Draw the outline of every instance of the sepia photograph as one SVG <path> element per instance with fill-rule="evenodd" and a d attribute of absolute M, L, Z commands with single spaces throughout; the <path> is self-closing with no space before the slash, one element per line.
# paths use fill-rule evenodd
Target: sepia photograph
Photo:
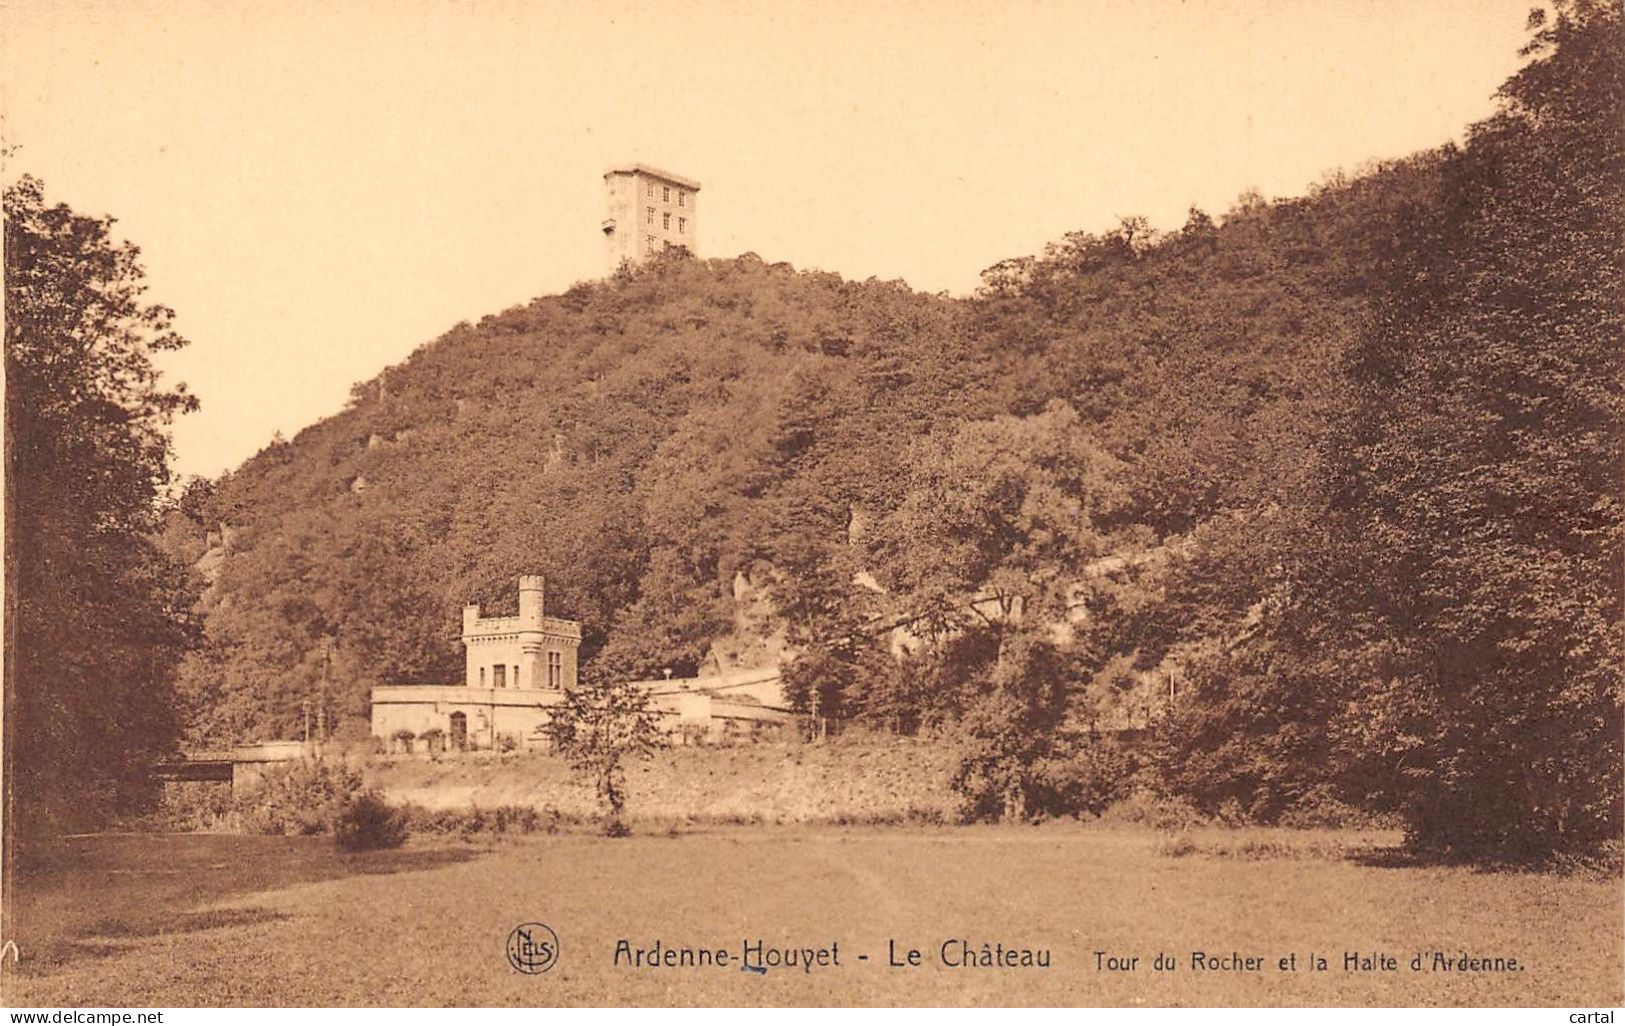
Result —
<path fill-rule="evenodd" d="M 8 0 L 0 5 L 0 181 L 4 190 L 4 688 L 0 718 L 0 999 L 10 1023 L 164 1023 L 190 1009 L 1025 1007 L 1110 1009 L 1560 1009 L 1568 1022 L 1612 1022 L 1625 993 L 1625 21 L 1621 0 L 390 0 Z"/>

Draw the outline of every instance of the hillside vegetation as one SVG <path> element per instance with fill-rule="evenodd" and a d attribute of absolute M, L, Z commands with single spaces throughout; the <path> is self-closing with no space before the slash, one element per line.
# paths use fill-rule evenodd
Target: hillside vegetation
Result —
<path fill-rule="evenodd" d="M 1139 218 L 989 267 L 979 295 L 963 301 L 759 261 L 668 258 L 453 329 L 354 391 L 349 408 L 189 493 L 166 540 L 208 569 L 205 642 L 182 671 L 195 736 L 206 739 L 295 736 L 312 701 L 347 735 L 365 734 L 372 686 L 458 678 L 457 609 L 468 600 L 504 609 L 519 573 L 546 574 L 549 611 L 582 621 L 588 674 L 692 673 L 736 626 L 735 591 L 762 592 L 799 656 L 785 674 L 794 699 L 823 717 L 951 733 L 960 752 L 953 781 L 974 817 L 1094 807 L 1111 796 L 1126 763 L 1091 728 L 1111 714 L 1157 720 L 1156 785 L 1202 804 L 1271 821 L 1290 808 L 1346 801 L 1403 814 L 1418 844 L 1523 858 L 1594 845 L 1619 833 L 1621 359 L 1622 33 L 1616 5 L 1565 2 L 1551 21 L 1532 20 L 1528 61 L 1466 143 L 1330 178 L 1301 198 L 1268 202 L 1250 193 L 1218 217 L 1194 209 L 1182 230 L 1156 234 Z M 1163 708 L 1163 681 L 1184 691 Z M 906 623 L 907 645 L 882 629 Z"/>
<path fill-rule="evenodd" d="M 456 328 L 355 390 L 350 408 L 255 456 L 197 505 L 193 549 L 201 555 L 205 530 L 227 525 L 229 542 L 207 599 L 210 642 L 195 676 L 212 687 L 202 703 L 209 726 L 239 734 L 284 735 L 300 722 L 298 700 L 318 695 L 320 638 L 334 638 L 332 678 L 340 723 L 362 723 L 371 686 L 460 677 L 459 607 L 470 600 L 505 609 L 521 571 L 546 574 L 548 611 L 582 620 L 588 659 L 620 656 L 647 670 L 693 671 L 713 639 L 730 627 L 734 576 L 780 585 L 779 607 L 810 631 L 825 611 L 853 600 L 850 574 L 878 564 L 861 536 L 902 504 L 913 443 L 967 423 L 1034 414 L 1057 401 L 1121 468 L 1124 496 L 1113 518 L 1143 546 L 1221 514 L 1253 506 L 1274 487 L 1267 465 L 1291 463 L 1319 429 L 1331 371 L 1353 337 L 1366 300 L 1345 271 L 1355 236 L 1391 219 L 1431 157 L 1290 203 L 1245 202 L 1218 224 L 1200 217 L 1169 239 L 1133 241 L 1130 231 L 1071 237 L 1026 270 L 1033 283 L 1015 291 L 1002 264 L 983 298 L 962 302 L 913 292 L 898 282 L 854 282 L 755 260 L 666 260 Z"/>

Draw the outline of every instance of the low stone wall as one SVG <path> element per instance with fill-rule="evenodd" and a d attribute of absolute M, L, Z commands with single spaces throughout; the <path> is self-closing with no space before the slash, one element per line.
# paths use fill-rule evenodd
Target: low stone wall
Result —
<path fill-rule="evenodd" d="M 670 748 L 628 769 L 629 815 L 642 819 L 786 822 L 872 822 L 889 820 L 951 818 L 956 804 L 948 783 L 952 767 L 951 754 L 926 742 L 898 737 L 815 744 L 792 742 Z M 514 753 L 504 756 L 481 753 L 436 759 L 410 758 L 377 760 L 367 769 L 368 780 L 394 800 L 436 809 L 521 805 L 590 817 L 598 810 L 591 787 L 574 778 L 560 759 L 546 753 Z"/>

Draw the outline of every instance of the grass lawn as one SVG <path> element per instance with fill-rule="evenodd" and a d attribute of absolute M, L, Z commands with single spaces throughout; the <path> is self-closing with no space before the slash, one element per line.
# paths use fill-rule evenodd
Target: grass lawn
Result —
<path fill-rule="evenodd" d="M 232 1005 L 931 1004 L 990 1003 L 1112 1005 L 1620 1005 L 1624 960 L 1620 880 L 1406 866 L 1358 854 L 1363 837 L 1271 831 L 1221 833 L 1180 845 L 1141 828 L 1058 825 L 1041 828 L 721 828 L 611 840 L 583 833 L 477 843 L 415 841 L 397 851 L 343 856 L 324 839 L 172 835 L 110 835 L 72 839 L 48 872 L 18 877 L 4 932 L 20 946 L 21 962 L 3 968 L 3 1002 L 13 1007 Z M 557 964 L 542 976 L 521 975 L 506 962 L 506 937 L 525 920 L 548 923 L 561 940 Z M 939 957 L 948 940 L 1048 951 L 1048 968 L 949 968 Z M 615 966 L 621 939 L 634 948 L 683 946 L 730 951 L 728 968 Z M 741 972 L 738 961 L 746 939 L 774 948 L 838 948 L 840 966 Z M 1519 971 L 1410 970 L 1413 955 L 1432 952 L 1518 959 Z M 1261 968 L 1191 968 L 1195 952 L 1261 958 Z M 1344 952 L 1393 955 L 1396 970 L 1344 971 Z M 919 967 L 888 967 L 888 942 L 921 952 Z M 1130 969 L 1097 968 L 1096 951 L 1139 961 Z M 1159 951 L 1179 959 L 1173 972 L 1152 968 Z M 1327 970 L 1310 968 L 1310 952 L 1327 957 Z M 1297 970 L 1278 969 L 1281 958 L 1296 955 Z"/>

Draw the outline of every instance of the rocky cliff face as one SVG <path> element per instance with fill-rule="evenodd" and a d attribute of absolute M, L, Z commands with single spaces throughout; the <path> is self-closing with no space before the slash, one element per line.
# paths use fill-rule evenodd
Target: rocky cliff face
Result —
<path fill-rule="evenodd" d="M 770 571 L 763 569 L 750 574 L 743 570 L 736 572 L 732 584 L 733 630 L 713 641 L 700 670 L 702 676 L 716 675 L 737 670 L 781 666 L 792 654 L 786 640 L 785 626 L 777 616 L 773 598 Z"/>

